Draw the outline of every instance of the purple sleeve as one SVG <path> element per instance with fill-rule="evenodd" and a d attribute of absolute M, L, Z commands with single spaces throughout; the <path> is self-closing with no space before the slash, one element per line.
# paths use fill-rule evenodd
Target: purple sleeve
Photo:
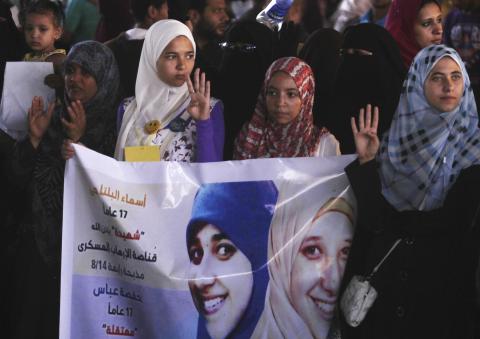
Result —
<path fill-rule="evenodd" d="M 218 101 L 212 109 L 211 114 L 209 119 L 196 121 L 197 133 L 197 138 L 196 142 L 197 152 L 196 162 L 214 162 L 223 160 L 224 134 L 223 102 Z"/>
<path fill-rule="evenodd" d="M 121 127 L 123 118 L 125 111 L 125 104 L 124 106 L 125 100 L 122 100 L 117 110 L 116 123 L 116 127 L 117 135 L 119 134 Z"/>

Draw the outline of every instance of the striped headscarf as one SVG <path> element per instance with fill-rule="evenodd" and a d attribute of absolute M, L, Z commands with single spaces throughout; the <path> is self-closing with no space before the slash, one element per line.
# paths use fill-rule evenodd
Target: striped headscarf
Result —
<path fill-rule="evenodd" d="M 235 142 L 234 160 L 261 158 L 290 157 L 307 157 L 313 155 L 319 143 L 321 134 L 326 133 L 326 129 L 321 131 L 313 124 L 313 116 L 312 112 L 314 96 L 314 78 L 310 66 L 296 57 L 286 57 L 277 60 L 270 66 L 266 73 L 262 89 L 259 95 L 253 116 L 249 123 L 244 125 Z M 300 94 L 301 106 L 299 115 L 288 124 L 280 124 L 272 120 L 269 116 L 266 105 L 266 95 L 269 83 L 274 74 L 281 71 L 292 77 Z"/>
<path fill-rule="evenodd" d="M 463 62 L 455 50 L 442 45 L 432 45 L 421 50 L 415 58 L 404 82 L 401 97 L 390 130 L 385 134 L 381 144 L 379 157 L 383 196 L 398 210 L 431 210 L 441 206 L 449 190 L 463 169 L 480 162 L 480 137 L 477 110 L 469 78 Z M 459 106 L 452 111 L 440 113 L 427 102 L 424 91 L 424 84 L 436 63 L 444 57 L 450 57 L 459 65 L 463 76 L 464 90 Z"/>

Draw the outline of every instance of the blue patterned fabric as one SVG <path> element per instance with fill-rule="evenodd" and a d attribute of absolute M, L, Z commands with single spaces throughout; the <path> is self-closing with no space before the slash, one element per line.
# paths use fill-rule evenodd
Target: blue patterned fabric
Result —
<path fill-rule="evenodd" d="M 463 169 L 480 162 L 480 138 L 477 109 L 469 78 L 463 62 L 455 50 L 442 45 L 432 45 L 421 50 L 416 56 L 405 79 L 399 103 L 389 131 L 384 135 L 378 156 L 383 196 L 398 210 L 430 210 L 441 207 L 448 191 Z M 464 81 L 464 91 L 459 105 L 454 111 L 441 113 L 428 103 L 424 93 L 424 84 L 429 74 L 438 61 L 445 57 L 451 57 L 460 67 Z"/>

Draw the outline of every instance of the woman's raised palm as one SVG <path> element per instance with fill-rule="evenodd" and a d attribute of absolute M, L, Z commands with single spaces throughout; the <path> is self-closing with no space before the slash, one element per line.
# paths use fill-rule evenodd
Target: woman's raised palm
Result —
<path fill-rule="evenodd" d="M 374 159 L 378 151 L 380 142 L 377 133 L 379 114 L 379 109 L 375 105 L 372 118 L 372 107 L 370 104 L 365 108 L 360 109 L 358 121 L 358 129 L 354 117 L 351 118 L 351 124 L 358 157 L 361 164 Z"/>

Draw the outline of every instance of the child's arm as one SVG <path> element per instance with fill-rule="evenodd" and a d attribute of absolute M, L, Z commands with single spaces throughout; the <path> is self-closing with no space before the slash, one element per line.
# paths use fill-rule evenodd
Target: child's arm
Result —
<path fill-rule="evenodd" d="M 66 57 L 63 53 L 57 53 L 52 55 L 51 55 L 44 60 L 53 63 L 54 70 L 54 74 L 50 74 L 45 77 L 45 84 L 50 87 L 58 90 L 62 90 L 64 86 L 64 82 L 63 78 L 61 74 L 61 70 L 63 66 L 63 63 Z"/>
<path fill-rule="evenodd" d="M 47 62 L 52 62 L 54 67 L 55 74 L 61 75 L 61 68 L 65 59 L 66 59 L 66 55 L 62 53 L 57 53 L 49 56 L 44 60 Z"/>

